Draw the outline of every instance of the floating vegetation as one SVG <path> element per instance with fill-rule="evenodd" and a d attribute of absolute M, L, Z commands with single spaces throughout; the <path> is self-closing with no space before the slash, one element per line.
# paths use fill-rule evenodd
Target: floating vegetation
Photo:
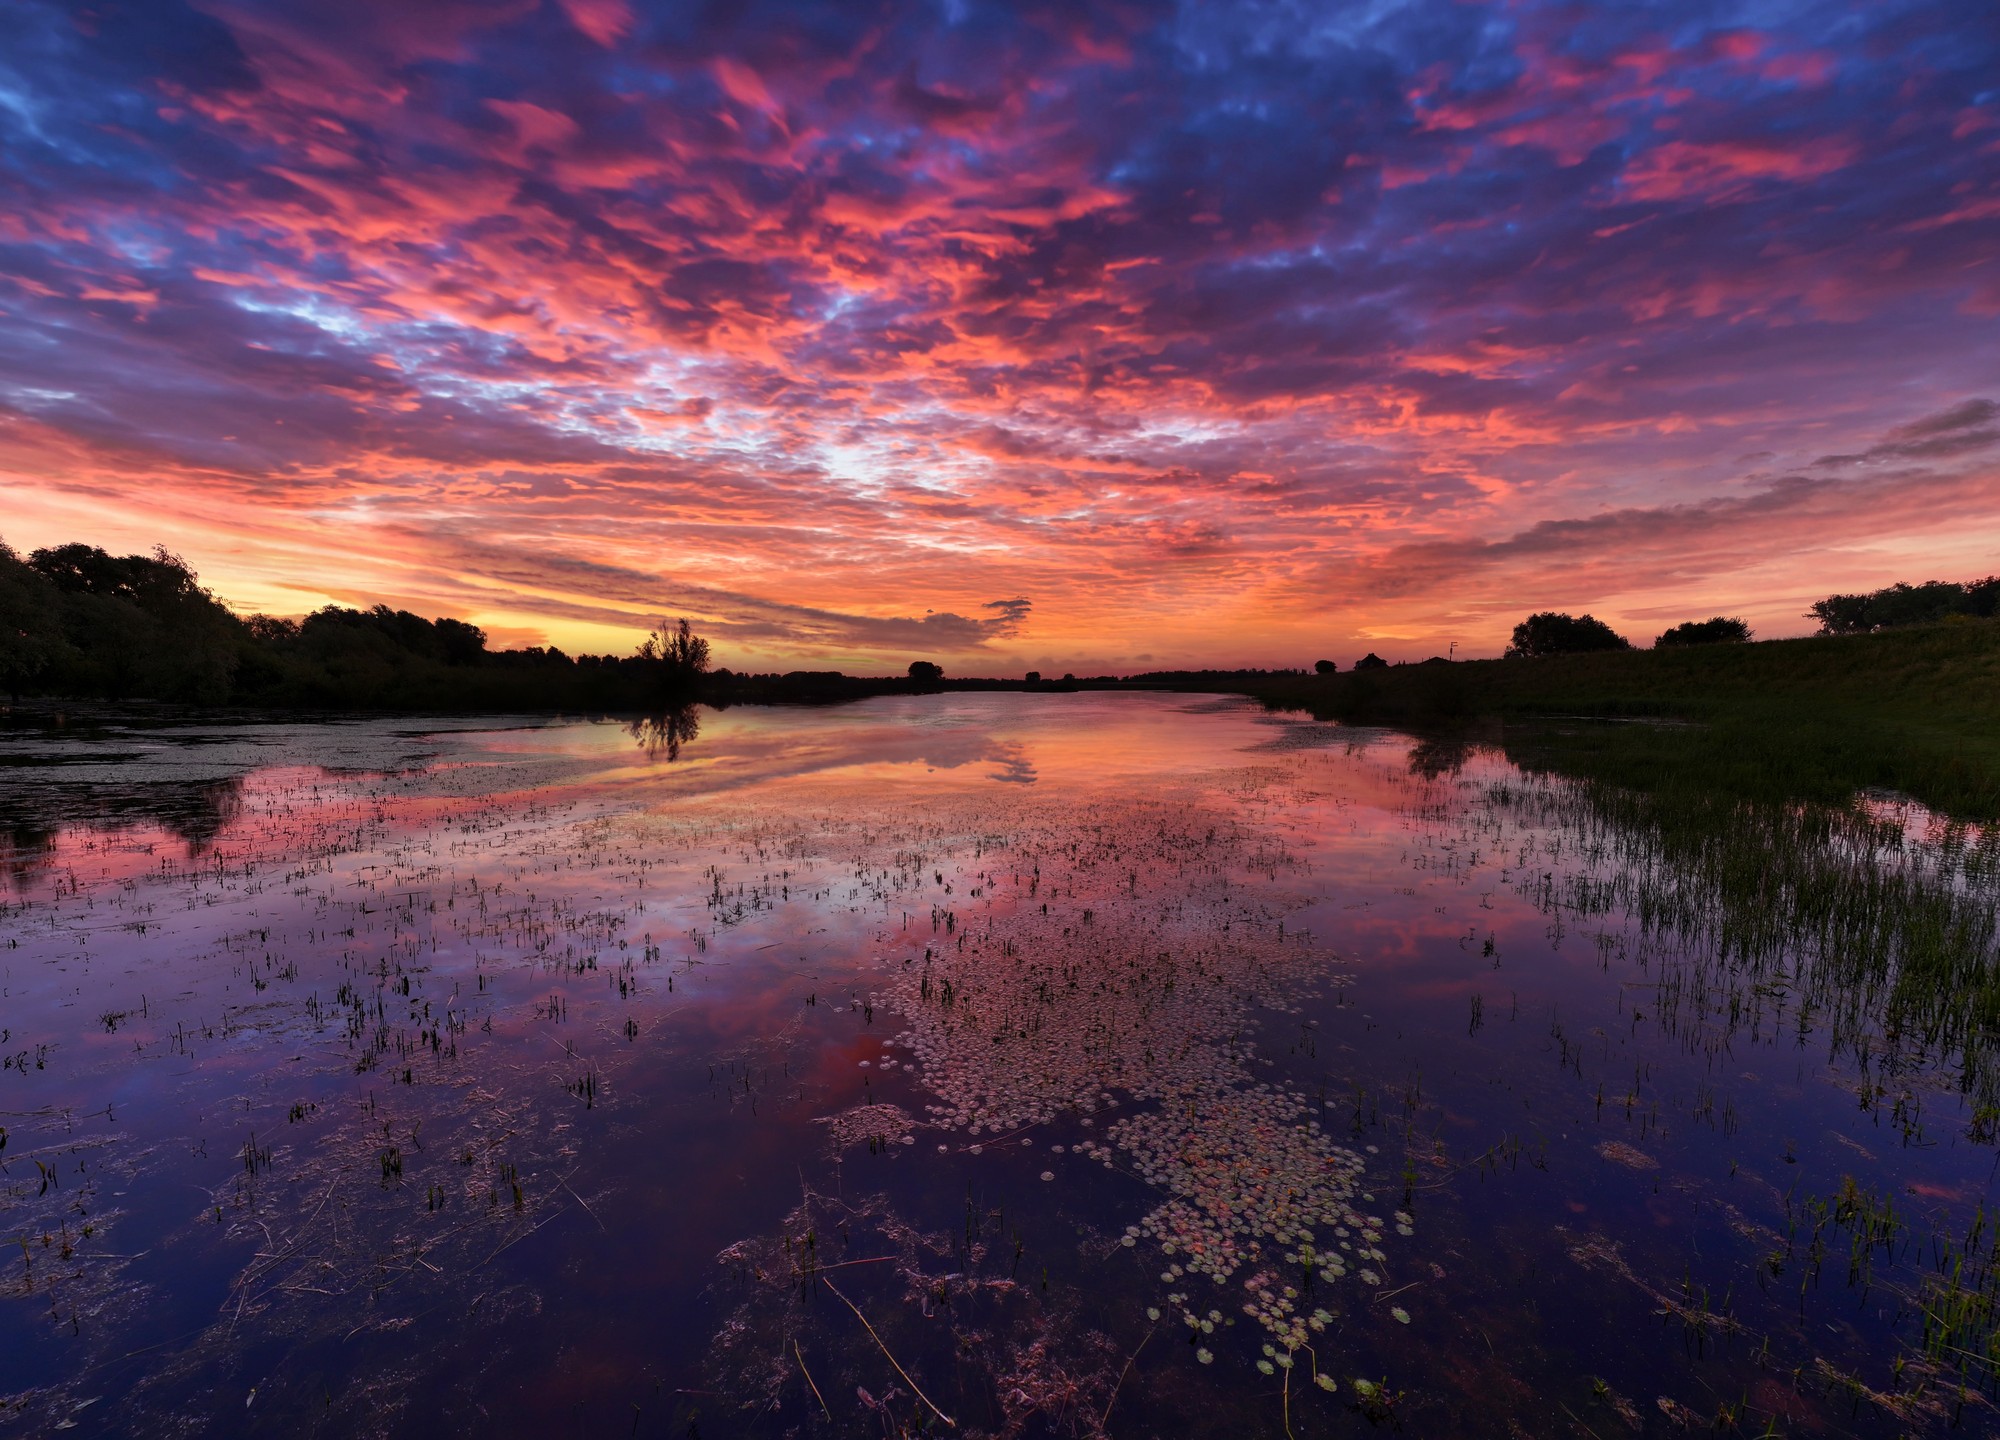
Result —
<path fill-rule="evenodd" d="M 865 1143 L 870 1153 L 888 1153 L 890 1146 L 910 1146 L 915 1144 L 915 1121 L 900 1107 L 894 1104 L 876 1103 L 857 1106 L 832 1116 L 818 1117 L 816 1122 L 827 1127 L 830 1148 L 837 1153 Z"/>
<path fill-rule="evenodd" d="M 1201 1276 L 1220 1286 L 1246 1266 L 1280 1262 L 1298 1285 L 1261 1270 L 1247 1281 L 1241 1310 L 1292 1351 L 1326 1325 L 1299 1308 L 1299 1285 L 1335 1285 L 1359 1262 L 1385 1263 L 1384 1221 L 1354 1208 L 1366 1160 L 1328 1138 L 1300 1095 L 1251 1079 L 1258 1014 L 1295 1012 L 1301 997 L 1328 974 L 1328 956 L 1269 909 L 1248 911 L 1230 892 L 1231 867 L 1247 864 L 1268 874 L 1297 867 L 1291 856 L 1265 840 L 1251 853 L 1248 835 L 1222 817 L 1128 804 L 1118 826 L 1095 824 L 1060 854 L 1065 876 L 1116 865 L 1119 884 L 1095 906 L 1050 917 L 1020 900 L 1040 895 L 1045 856 L 1021 844 L 974 894 L 997 887 L 1014 903 L 944 911 L 942 929 L 959 943 L 927 946 L 878 997 L 910 1017 L 903 1036 L 921 1082 L 939 1097 L 929 1107 L 934 1123 L 973 1136 L 1004 1136 L 1069 1115 L 1087 1129 L 1098 1113 L 1134 1104 L 1146 1107 L 1073 1144 L 1078 1154 L 1129 1170 L 1170 1197 L 1129 1228 L 1122 1243 L 1153 1242 L 1166 1262 L 1161 1283 Z M 1210 1324 L 1187 1310 L 1190 1326 Z"/>
<path fill-rule="evenodd" d="M 1248 1091 L 1200 1092 L 1117 1124 L 1108 1138 L 1133 1157 L 1141 1176 L 1175 1197 L 1150 1212 L 1138 1226 L 1172 1261 L 1163 1279 L 1203 1276 L 1220 1286 L 1247 1265 L 1259 1268 L 1244 1284 L 1243 1312 L 1289 1347 L 1303 1347 L 1327 1319 L 1302 1309 L 1302 1287 L 1338 1285 L 1355 1262 L 1388 1258 L 1378 1247 L 1383 1221 L 1352 1208 L 1365 1165 L 1361 1155 L 1330 1143 L 1296 1097 L 1262 1087 Z M 1279 1274 L 1260 1264 L 1268 1257 L 1289 1267 Z"/>
<path fill-rule="evenodd" d="M 1639 1171 L 1647 1171 L 1659 1169 L 1659 1162 L 1639 1149 L 1623 1141 L 1610 1140 L 1599 1143 L 1595 1148 L 1598 1154 L 1608 1161 L 1628 1169 Z"/>

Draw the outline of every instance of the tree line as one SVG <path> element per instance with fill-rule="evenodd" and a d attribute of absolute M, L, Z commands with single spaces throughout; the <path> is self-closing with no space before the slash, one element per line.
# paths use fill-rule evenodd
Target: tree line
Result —
<path fill-rule="evenodd" d="M 1813 604 L 1808 614 L 1819 622 L 1822 634 L 1859 634 L 1914 625 L 1943 623 L 1969 619 L 1992 619 L 2000 609 L 2000 576 L 1989 576 L 1983 579 L 1964 583 L 1934 581 L 1916 585 L 1898 583 L 1871 593 L 1832 595 Z"/>
<path fill-rule="evenodd" d="M 695 700 L 815 701 L 938 687 L 945 674 L 933 661 L 912 662 L 906 679 L 875 679 L 809 671 L 755 675 L 710 668 L 711 648 L 686 619 L 660 621 L 631 655 L 569 655 L 554 645 L 493 650 L 479 626 L 451 617 L 428 618 L 381 604 L 367 609 L 330 605 L 299 619 L 237 615 L 202 584 L 186 561 L 159 546 L 149 555 L 117 556 L 81 542 L 36 550 L 24 557 L 0 541 L 0 690 L 17 699 L 29 695 L 281 708 L 617 710 L 650 711 Z M 1828 636 L 1992 618 L 2000 611 L 2000 576 L 1976 581 L 1897 584 L 1866 594 L 1835 594 L 1813 604 L 1808 613 Z M 1632 648 L 1630 641 L 1591 614 L 1535 612 L 1515 626 L 1505 655 L 1514 659 Z M 1654 639 L 1654 648 L 1746 643 L 1754 634 L 1742 618 L 1719 616 L 1674 625 Z M 1181 684 L 1278 678 L 1292 671 L 1166 671 L 1129 678 L 1126 683 Z M 1372 652 L 1353 666 L 1358 671 L 1387 668 Z M 1322 660 L 1312 668 L 1327 676 L 1339 667 Z"/>
<path fill-rule="evenodd" d="M 1811 604 L 1806 617 L 1818 620 L 1821 635 L 1853 635 L 1911 626 L 1990 619 L 2000 612 L 2000 576 L 1963 583 L 1934 581 L 1916 585 L 1901 582 L 1869 593 L 1832 595 Z M 1632 649 L 1630 641 L 1590 614 L 1575 616 L 1561 612 L 1536 612 L 1515 626 L 1505 656 L 1511 658 Z M 1717 616 L 1703 621 L 1683 622 L 1658 635 L 1653 648 L 1750 642 L 1754 633 L 1742 618 Z"/>
<path fill-rule="evenodd" d="M 661 621 L 632 655 L 570 655 L 553 645 L 493 651 L 481 627 L 452 617 L 429 618 L 381 604 L 367 609 L 330 605 L 297 620 L 258 615 L 240 617 L 201 584 L 189 564 L 161 547 L 146 555 L 115 556 L 97 547 L 74 543 L 21 554 L 0 542 L 0 685 L 10 696 L 43 695 L 116 701 L 142 699 L 206 706 L 419 709 L 426 708 L 649 709 L 693 699 L 709 669 L 709 644 L 686 621 Z"/>

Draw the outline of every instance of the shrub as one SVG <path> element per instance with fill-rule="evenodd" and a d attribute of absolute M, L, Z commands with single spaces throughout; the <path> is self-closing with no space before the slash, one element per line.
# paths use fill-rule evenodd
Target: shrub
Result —
<path fill-rule="evenodd" d="M 1684 622 L 1665 631 L 1655 640 L 1655 648 L 1688 646 L 1725 643 L 1746 643 L 1752 639 L 1752 631 L 1745 621 L 1739 618 L 1716 617 L 1700 622 Z"/>
<path fill-rule="evenodd" d="M 1512 641 L 1505 653 L 1508 658 L 1535 658 L 1553 655 L 1630 649 L 1630 643 L 1592 615 L 1573 616 L 1559 612 L 1537 612 L 1515 626 L 1512 635 Z"/>

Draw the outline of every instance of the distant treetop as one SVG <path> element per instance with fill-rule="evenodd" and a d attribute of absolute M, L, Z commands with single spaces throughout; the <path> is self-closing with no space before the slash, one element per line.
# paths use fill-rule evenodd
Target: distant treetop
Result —
<path fill-rule="evenodd" d="M 1748 643 L 1752 638 L 1752 630 L 1743 619 L 1717 616 L 1702 622 L 1684 622 L 1669 629 L 1657 637 L 1654 648 L 1666 648 L 1725 643 Z"/>
<path fill-rule="evenodd" d="M 908 669 L 908 676 L 915 681 L 929 683 L 941 680 L 944 675 L 942 666 L 934 662 L 923 660 L 910 662 Z"/>
<path fill-rule="evenodd" d="M 1315 662 L 1314 669 L 1316 674 L 1329 675 L 1337 672 L 1337 663 L 1331 660 L 1322 659 Z"/>
<path fill-rule="evenodd" d="M 1630 643 L 1592 615 L 1573 616 L 1562 612 L 1537 612 L 1515 626 L 1510 644 L 1505 653 L 1508 658 L 1537 658 L 1561 654 L 1630 649 Z"/>

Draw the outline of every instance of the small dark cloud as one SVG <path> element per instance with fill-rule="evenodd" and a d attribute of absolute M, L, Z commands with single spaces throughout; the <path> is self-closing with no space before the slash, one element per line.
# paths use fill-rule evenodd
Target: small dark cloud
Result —
<path fill-rule="evenodd" d="M 1897 428 L 1892 434 L 1904 439 L 1914 440 L 1970 430 L 1989 425 L 2000 417 L 2000 404 L 1990 399 L 1971 399 L 1939 413 Z"/>
<path fill-rule="evenodd" d="M 988 602 L 981 608 L 998 612 L 994 618 L 991 634 L 995 636 L 1012 635 L 1025 623 L 1033 607 L 1031 601 L 1024 597 Z"/>
<path fill-rule="evenodd" d="M 1939 460 L 1968 455 L 2000 445 L 2000 426 L 1992 423 L 2000 417 L 2000 403 L 1975 398 L 1933 415 L 1891 430 L 1889 439 L 1862 452 L 1821 456 L 1813 465 L 1830 468 L 1877 463 L 1889 460 Z"/>

